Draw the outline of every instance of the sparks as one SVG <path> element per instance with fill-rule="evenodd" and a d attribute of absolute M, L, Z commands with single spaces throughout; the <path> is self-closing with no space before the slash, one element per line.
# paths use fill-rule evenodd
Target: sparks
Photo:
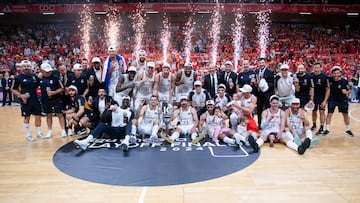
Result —
<path fill-rule="evenodd" d="M 212 39 L 211 52 L 212 60 L 211 64 L 214 65 L 216 65 L 217 59 L 218 50 L 217 50 L 219 42 L 219 36 L 221 25 L 221 20 L 222 18 L 220 12 L 220 5 L 218 1 L 216 0 L 215 12 L 213 14 L 212 12 L 211 20 L 212 24 L 211 28 L 211 32 L 210 34 Z"/>
<path fill-rule="evenodd" d="M 257 13 L 257 22 L 259 26 L 258 33 L 259 44 L 260 52 L 260 57 L 265 58 L 266 56 L 266 52 L 267 46 L 269 39 L 269 26 L 270 20 L 269 18 L 270 10 L 264 10 Z"/>
<path fill-rule="evenodd" d="M 92 25 L 92 18 L 90 10 L 90 7 L 87 5 L 89 4 L 84 4 L 83 7 L 84 8 L 80 14 L 81 19 L 80 23 L 81 37 L 82 48 L 84 53 L 84 57 L 87 59 L 89 59 L 91 50 L 90 43 L 90 32 Z"/>
<path fill-rule="evenodd" d="M 190 62 L 192 46 L 192 37 L 194 29 L 194 25 L 196 24 L 193 19 L 194 19 L 194 14 L 192 14 L 189 18 L 185 25 L 185 29 L 184 33 L 185 37 L 184 41 L 185 43 L 185 49 L 184 47 L 185 53 L 185 62 L 188 63 Z"/>
<path fill-rule="evenodd" d="M 238 62 L 240 54 L 242 43 L 244 26 L 244 22 L 243 21 L 244 15 L 240 13 L 236 13 L 235 16 L 235 22 L 234 26 L 232 26 L 233 39 L 234 39 L 233 43 L 235 48 L 234 53 L 234 62 L 235 72 L 237 72 L 238 66 Z"/>
<path fill-rule="evenodd" d="M 117 47 L 119 44 L 120 28 L 121 20 L 118 18 L 115 10 L 113 10 L 108 12 L 107 17 L 105 23 L 105 30 L 107 42 L 108 47 L 109 46 L 113 46 Z"/>
<path fill-rule="evenodd" d="M 144 35 L 144 26 L 146 22 L 146 14 L 142 5 L 139 2 L 139 4 L 137 7 L 137 12 L 130 16 L 131 20 L 132 18 L 133 24 L 132 22 L 132 27 L 135 32 L 135 46 L 133 50 L 133 55 L 137 57 L 138 57 L 138 53 L 142 46 L 142 43 Z M 138 58 L 135 59 L 138 60 Z"/>
<path fill-rule="evenodd" d="M 161 34 L 162 54 L 163 52 L 163 63 L 164 65 L 167 61 L 167 54 L 169 46 L 171 34 L 170 31 L 170 25 L 167 17 L 165 16 L 164 15 L 163 24 L 163 28 Z"/>

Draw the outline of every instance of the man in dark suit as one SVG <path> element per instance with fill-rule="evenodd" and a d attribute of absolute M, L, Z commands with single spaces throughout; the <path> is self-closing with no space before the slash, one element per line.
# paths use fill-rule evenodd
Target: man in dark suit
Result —
<path fill-rule="evenodd" d="M 226 87 L 226 92 L 231 96 L 233 96 L 234 93 L 236 93 L 236 88 L 237 72 L 236 74 L 233 70 L 233 65 L 231 61 L 226 61 L 224 65 L 225 65 L 225 71 L 221 72 L 221 77 L 222 85 L 223 83 Z"/>
<path fill-rule="evenodd" d="M 262 125 L 261 124 L 261 115 L 263 110 L 269 108 L 270 106 L 269 101 L 270 97 L 274 94 L 274 72 L 267 67 L 266 64 L 265 58 L 260 58 L 258 62 L 258 69 L 255 70 L 256 78 L 251 79 L 257 88 L 255 94 L 257 98 L 257 106 L 258 122 L 258 126 Z"/>
<path fill-rule="evenodd" d="M 86 70 L 86 75 L 88 83 L 89 89 L 88 96 L 96 97 L 100 88 L 104 88 L 104 84 L 100 79 L 102 71 L 101 62 L 100 58 L 98 57 L 94 57 L 92 60 L 92 66 Z"/>
<path fill-rule="evenodd" d="M 7 95 L 9 98 L 8 105 L 11 105 L 12 99 L 12 94 L 11 89 L 13 82 L 13 78 L 10 77 L 10 75 L 9 71 L 7 71 L 4 73 L 4 77 L 1 79 L 1 83 L 3 88 L 3 106 L 5 106 L 7 98 Z"/>
<path fill-rule="evenodd" d="M 115 100 L 113 100 L 113 98 L 107 95 L 105 90 L 104 88 L 100 88 L 98 91 L 98 96 L 94 98 L 93 109 L 94 113 L 99 117 L 101 117 L 103 112 L 104 112 L 106 104 L 111 104 L 109 105 L 117 104 L 117 106 L 119 106 Z"/>
<path fill-rule="evenodd" d="M 205 76 L 204 81 L 204 83 L 203 88 L 207 90 L 210 94 L 211 98 L 214 98 L 217 92 L 218 85 L 222 83 L 221 78 L 219 73 L 217 73 L 214 65 L 210 65 L 208 69 L 209 73 Z"/>

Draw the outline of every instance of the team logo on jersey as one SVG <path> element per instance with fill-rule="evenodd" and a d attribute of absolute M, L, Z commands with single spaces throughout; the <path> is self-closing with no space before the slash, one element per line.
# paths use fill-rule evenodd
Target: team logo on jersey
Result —
<path fill-rule="evenodd" d="M 97 139 L 90 143 L 87 150 L 83 151 L 79 149 L 71 142 L 63 146 L 54 154 L 53 159 L 55 166 L 65 173 L 77 178 L 93 182 L 115 185 L 132 186 L 158 186 L 182 184 L 203 181 L 224 176 L 238 171 L 248 166 L 252 163 L 256 161 L 260 153 L 253 153 L 252 147 L 234 145 L 232 146 L 210 140 L 202 141 L 196 144 L 191 143 L 190 138 L 181 138 L 176 140 L 173 144 L 168 144 L 161 139 L 157 142 L 152 142 L 148 139 L 138 139 L 135 143 L 130 144 L 128 152 L 124 152 L 119 148 L 120 144 L 119 140 L 114 139 Z"/>

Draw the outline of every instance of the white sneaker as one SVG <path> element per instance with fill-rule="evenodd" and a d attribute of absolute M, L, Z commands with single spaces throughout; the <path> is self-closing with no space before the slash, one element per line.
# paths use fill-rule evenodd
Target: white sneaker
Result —
<path fill-rule="evenodd" d="M 136 143 L 136 139 L 137 140 L 135 135 L 130 135 L 129 139 L 129 143 Z"/>
<path fill-rule="evenodd" d="M 80 147 L 81 149 L 85 151 L 87 148 L 89 144 L 86 140 L 74 140 L 74 143 L 75 145 Z"/>
<path fill-rule="evenodd" d="M 70 136 L 74 135 L 73 134 L 72 131 L 73 130 L 69 128 L 67 131 L 67 135 Z"/>
<path fill-rule="evenodd" d="M 37 134 L 37 137 L 41 139 L 45 139 L 46 137 L 42 134 L 44 133 L 39 132 L 41 133 Z"/>
<path fill-rule="evenodd" d="M 35 140 L 32 135 L 29 135 L 26 137 L 27 141 L 31 142 L 35 141 Z"/>
<path fill-rule="evenodd" d="M 46 139 L 47 137 L 47 139 L 52 137 L 52 133 L 50 132 L 49 131 L 45 137 Z"/>
<path fill-rule="evenodd" d="M 152 143 L 155 143 L 159 141 L 158 136 L 157 135 L 154 135 L 150 136 L 150 139 Z"/>
<path fill-rule="evenodd" d="M 61 133 L 61 137 L 64 138 L 68 135 L 67 134 L 65 130 L 62 130 Z"/>

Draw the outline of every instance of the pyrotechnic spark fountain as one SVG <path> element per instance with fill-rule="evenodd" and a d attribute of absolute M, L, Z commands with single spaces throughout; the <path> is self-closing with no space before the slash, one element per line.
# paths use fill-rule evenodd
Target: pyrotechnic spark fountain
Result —
<path fill-rule="evenodd" d="M 113 10 L 108 12 L 106 21 L 105 22 L 105 30 L 107 42 L 108 46 L 113 46 L 117 47 L 119 45 L 120 27 L 121 21 L 117 16 L 117 12 Z"/>
<path fill-rule="evenodd" d="M 220 5 L 217 0 L 216 1 L 215 11 L 216 12 L 212 13 L 211 20 L 212 24 L 211 28 L 211 32 L 210 34 L 212 39 L 211 52 L 212 59 L 211 63 L 212 65 L 216 65 L 217 60 L 217 56 L 218 50 L 217 51 L 219 40 L 219 36 L 221 25 L 221 18 L 220 9 Z"/>
<path fill-rule="evenodd" d="M 192 37 L 194 29 L 194 27 L 196 23 L 194 21 L 194 15 L 195 14 L 191 15 L 186 23 L 184 35 L 185 35 L 185 40 L 184 38 L 185 44 L 185 62 L 187 63 L 191 62 L 190 61 L 192 46 Z"/>
<path fill-rule="evenodd" d="M 171 35 L 170 30 L 170 25 L 166 16 L 164 16 L 163 23 L 163 29 L 161 33 L 161 41 L 162 47 L 163 59 L 163 63 L 164 65 L 167 61 L 167 53 L 169 46 L 170 39 Z"/>
<path fill-rule="evenodd" d="M 82 48 L 84 52 L 84 57 L 89 60 L 91 48 L 90 45 L 90 30 L 92 26 L 92 21 L 91 12 L 89 7 L 88 4 L 85 4 L 84 3 L 82 12 L 80 14 L 81 19 L 80 21 L 80 25 L 79 27 L 81 31 L 81 36 Z"/>
<path fill-rule="evenodd" d="M 234 53 L 234 63 L 235 71 L 237 71 L 238 66 L 238 62 L 240 54 L 240 50 L 243 37 L 244 24 L 243 19 L 244 17 L 242 13 L 236 13 L 235 16 L 235 23 L 232 27 L 233 36 L 234 40 L 233 43 L 235 48 Z"/>
<path fill-rule="evenodd" d="M 266 57 L 266 50 L 269 38 L 269 26 L 270 20 L 269 18 L 270 10 L 262 10 L 264 11 L 259 11 L 259 13 L 257 15 L 257 22 L 259 26 L 258 33 L 259 43 L 260 53 L 260 57 Z"/>
<path fill-rule="evenodd" d="M 138 57 L 138 53 L 142 46 L 142 44 L 144 33 L 144 26 L 146 22 L 146 14 L 141 4 L 140 4 L 136 7 L 138 8 L 136 12 L 132 15 L 129 17 L 132 19 L 133 23 L 132 22 L 132 27 L 135 32 L 135 46 L 133 50 L 133 55 L 137 57 Z M 138 58 L 137 59 L 138 61 Z"/>

